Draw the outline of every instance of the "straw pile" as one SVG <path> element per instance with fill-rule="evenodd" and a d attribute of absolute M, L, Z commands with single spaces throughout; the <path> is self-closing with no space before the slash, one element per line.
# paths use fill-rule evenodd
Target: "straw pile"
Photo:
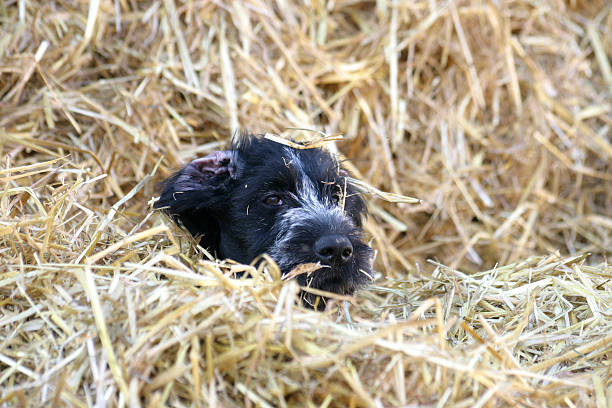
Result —
<path fill-rule="evenodd" d="M 0 406 L 453 406 L 612 407 L 612 267 L 606 262 L 612 247 L 612 5 L 604 0 L 532 1 L 263 1 L 68 1 L 14 0 L 0 3 Z M 421 198 L 420 205 L 395 203 L 371 196 L 367 232 L 377 253 L 377 281 L 358 295 L 353 303 L 337 303 L 321 314 L 295 306 L 296 283 L 280 281 L 275 265 L 255 268 L 211 259 L 196 249 L 192 240 L 151 209 L 156 183 L 192 158 L 223 148 L 238 128 L 308 139 L 317 133 L 288 129 L 302 128 L 346 136 L 336 147 L 350 160 L 352 175 L 383 191 Z M 254 279 L 233 279 L 232 272 L 249 269 Z"/>

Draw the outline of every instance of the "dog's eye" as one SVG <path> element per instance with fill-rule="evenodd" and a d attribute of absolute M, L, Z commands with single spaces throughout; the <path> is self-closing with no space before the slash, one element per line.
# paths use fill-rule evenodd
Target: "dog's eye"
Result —
<path fill-rule="evenodd" d="M 265 196 L 264 202 L 266 205 L 275 207 L 283 204 L 283 201 L 281 197 L 277 195 L 270 195 L 266 197 Z"/>

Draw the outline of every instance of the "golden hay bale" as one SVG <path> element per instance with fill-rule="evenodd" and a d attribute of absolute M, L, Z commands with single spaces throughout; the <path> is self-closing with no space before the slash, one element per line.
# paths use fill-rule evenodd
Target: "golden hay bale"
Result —
<path fill-rule="evenodd" d="M 354 1 L 99 1 L 84 2 L 13 0 L 0 5 L 0 406 L 92 405 L 129 406 L 609 406 L 612 402 L 612 268 L 606 263 L 612 247 L 612 5 L 604 1 Z M 373 195 L 366 229 L 377 252 L 377 281 L 351 304 L 338 302 L 323 314 L 295 306 L 296 283 L 282 281 L 273 263 L 256 268 L 211 259 L 151 207 L 157 183 L 190 159 L 224 147 L 237 128 L 309 140 L 318 133 L 346 135 L 337 146 L 354 176 L 377 190 L 420 198 L 421 204 L 392 203 L 397 196 Z M 254 279 L 233 279 L 233 272 L 249 270 Z"/>

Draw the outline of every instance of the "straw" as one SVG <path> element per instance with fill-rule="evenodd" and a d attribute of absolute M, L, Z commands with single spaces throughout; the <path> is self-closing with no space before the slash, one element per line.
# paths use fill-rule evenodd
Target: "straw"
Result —
<path fill-rule="evenodd" d="M 481 2 L 430 0 L 360 2 L 234 1 L 72 2 L 0 1 L 0 406 L 279 406 L 365 407 L 402 406 L 492 407 L 504 406 L 563 407 L 611 406 L 610 353 L 612 349 L 612 138 L 612 6 L 604 0 Z M 353 296 L 333 295 L 323 313 L 301 307 L 296 277 L 317 267 L 303 264 L 286 277 L 266 254 L 255 267 L 215 258 L 153 207 L 159 182 L 193 159 L 227 148 L 232 136 L 245 129 L 294 148 L 324 148 L 336 154 L 370 209 L 363 233 L 376 254 L 374 282 Z"/>

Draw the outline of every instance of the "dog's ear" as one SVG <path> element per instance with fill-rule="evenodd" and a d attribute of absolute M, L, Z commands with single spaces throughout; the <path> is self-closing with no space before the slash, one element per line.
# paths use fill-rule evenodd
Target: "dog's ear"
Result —
<path fill-rule="evenodd" d="M 220 211 L 227 203 L 230 182 L 236 178 L 235 151 L 216 151 L 205 157 L 196 159 L 162 183 L 162 191 L 159 199 L 155 204 L 155 208 L 163 210 L 178 224 L 184 227 L 194 236 L 201 236 L 201 245 L 215 251 L 219 232 L 219 217 Z"/>

